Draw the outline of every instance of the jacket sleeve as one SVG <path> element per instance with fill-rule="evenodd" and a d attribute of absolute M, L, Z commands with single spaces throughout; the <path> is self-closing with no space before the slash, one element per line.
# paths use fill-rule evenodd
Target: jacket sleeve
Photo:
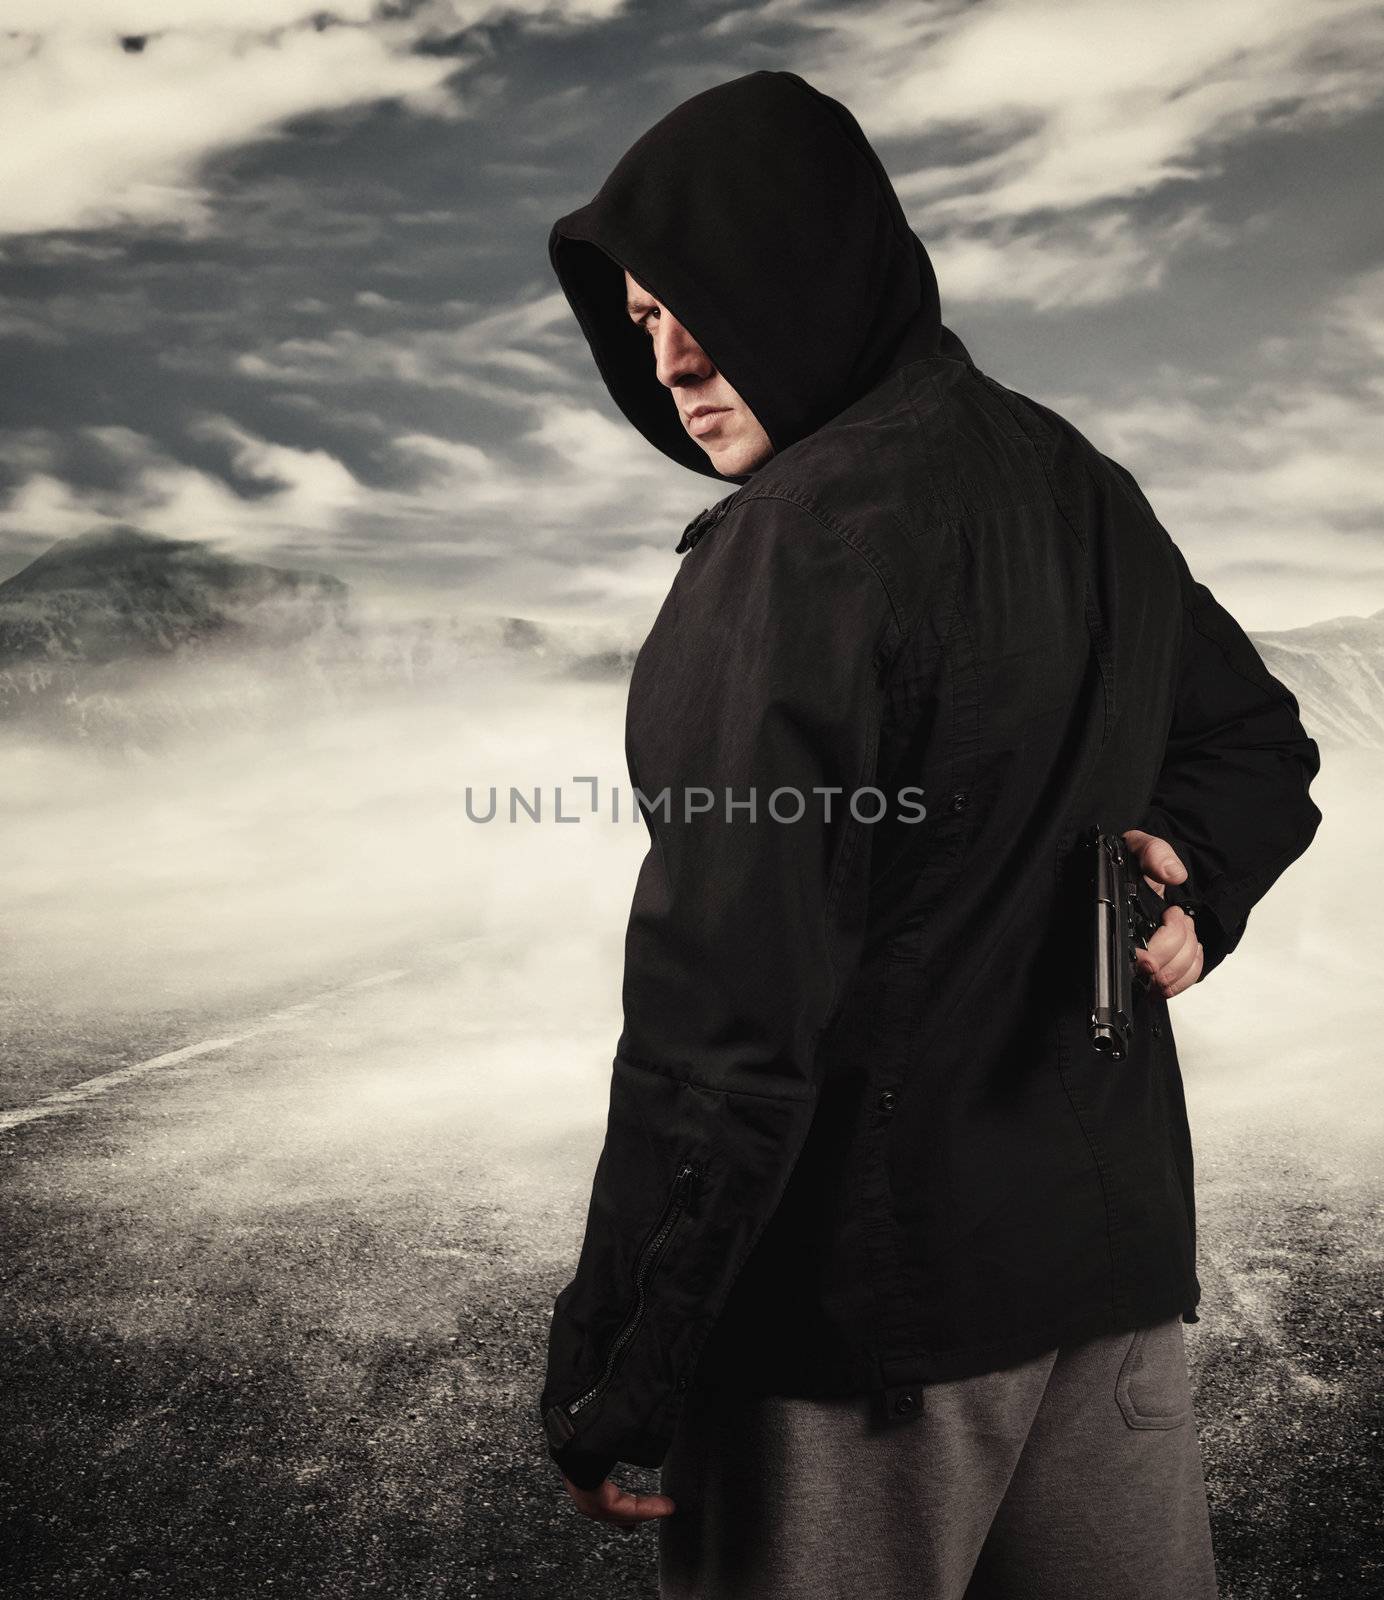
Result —
<path fill-rule="evenodd" d="M 637 880 L 625 945 L 624 1024 L 614 1058 L 604 1147 L 597 1163 L 576 1275 L 555 1299 L 541 1409 L 550 1455 L 579 1487 L 596 1487 L 618 1461 L 653 1466 L 662 1463 L 700 1351 L 749 1252 L 775 1210 L 805 1141 L 819 1088 L 817 1041 L 831 1023 L 861 953 L 874 797 L 853 798 L 874 777 L 885 668 L 900 637 L 883 582 L 847 539 L 796 503 L 763 495 L 733 508 L 687 557 L 636 663 L 630 691 L 625 750 L 651 840 Z"/>
<path fill-rule="evenodd" d="M 1183 615 L 1176 699 L 1164 759 L 1147 809 L 1137 826 L 1170 842 L 1189 871 L 1185 883 L 1167 888 L 1166 902 L 1182 904 L 1193 913 L 1204 952 L 1203 978 L 1234 950 L 1245 929 L 1250 910 L 1292 862 L 1309 847 L 1322 816 L 1308 790 L 1320 767 L 1320 749 L 1301 724 L 1297 699 L 1269 670 L 1242 628 L 1191 573 L 1181 551 L 1169 540 L 1179 573 Z"/>

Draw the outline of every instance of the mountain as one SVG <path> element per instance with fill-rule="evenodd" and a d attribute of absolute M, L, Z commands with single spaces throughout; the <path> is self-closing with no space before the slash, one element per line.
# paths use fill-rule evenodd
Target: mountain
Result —
<path fill-rule="evenodd" d="M 348 587 L 337 578 L 254 563 L 217 553 L 197 541 L 156 537 L 126 525 L 60 541 L 0 586 L 0 659 L 7 667 L 25 661 L 103 663 L 140 657 L 154 657 L 213 644 L 284 644 L 345 620 Z"/>
<path fill-rule="evenodd" d="M 383 621 L 358 615 L 347 584 L 332 576 L 240 560 L 193 540 L 167 539 L 125 525 L 58 542 L 0 586 L 0 722 L 22 721 L 62 735 L 142 748 L 180 731 L 270 720 L 285 712 L 437 690 L 499 663 L 549 677 L 618 680 L 628 677 L 636 651 L 632 642 L 609 630 L 509 616 L 455 615 Z M 1322 743 L 1384 748 L 1384 609 L 1370 615 L 1337 617 L 1292 630 L 1250 634 L 1269 667 L 1297 696 L 1305 726 Z"/>
<path fill-rule="evenodd" d="M 466 615 L 382 621 L 357 615 L 348 586 L 336 577 L 241 560 L 193 540 L 168 539 L 123 525 L 60 541 L 0 586 L 0 720 L 124 750 L 147 750 L 185 732 L 272 721 L 293 713 L 448 687 L 486 658 L 542 674 L 601 679 L 628 675 L 635 650 L 602 630 L 548 626 L 520 617 Z"/>
<path fill-rule="evenodd" d="M 1292 630 L 1257 632 L 1250 635 L 1269 669 L 1295 693 L 1305 729 L 1322 744 L 1384 747 L 1384 613 L 1383 609 L 1368 615 L 1335 617 Z"/>
<path fill-rule="evenodd" d="M 197 541 L 162 538 L 126 525 L 59 541 L 0 586 L 0 721 L 22 721 L 51 732 L 118 743 L 141 739 L 141 728 L 161 732 L 196 719 L 192 708 L 178 705 L 176 692 L 149 698 L 148 685 L 159 678 L 185 680 L 192 665 L 214 674 L 248 653 L 281 655 L 349 624 L 347 586 L 332 576 L 273 567 L 220 554 Z"/>

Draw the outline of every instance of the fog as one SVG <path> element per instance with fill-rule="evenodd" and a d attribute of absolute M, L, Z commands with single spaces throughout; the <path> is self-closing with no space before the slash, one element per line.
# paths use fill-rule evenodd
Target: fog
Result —
<path fill-rule="evenodd" d="M 425 1001 L 414 996 L 407 1045 L 422 1066 L 445 1037 L 449 1072 L 479 1085 L 514 1069 L 475 1039 L 483 1018 L 511 1015 L 601 1036 L 590 1062 L 607 1066 L 619 1025 L 619 947 L 646 831 L 631 813 L 623 757 L 624 681 L 583 681 L 496 653 L 447 681 L 317 698 L 298 712 L 237 724 L 198 716 L 153 750 L 76 743 L 9 728 L 0 741 L 0 798 L 9 828 L 0 870 L 8 981 L 4 1104 L 176 1047 L 375 973 L 441 963 L 446 973 Z M 509 790 L 541 791 L 541 822 L 508 805 Z M 455 1055 L 458 1010 L 469 1016 L 470 1053 Z M 167 726 L 168 682 L 150 684 Z M 611 784 L 622 786 L 620 822 L 611 822 Z M 553 821 L 554 788 L 561 791 L 568 825 Z M 598 812 L 591 813 L 591 786 L 572 779 L 596 776 Z M 205 699 L 205 684 L 194 675 L 186 692 Z M 491 785 L 498 789 L 495 821 L 486 817 Z M 396 1097 L 413 1077 L 393 1074 Z"/>
<path fill-rule="evenodd" d="M 1377 890 L 1384 864 L 1384 839 L 1377 825 L 1376 798 L 1384 789 L 1384 751 L 1323 745 L 1321 771 L 1310 790 L 1324 817 L 1312 845 L 1253 910 L 1240 945 L 1205 981 L 1171 1002 L 1194 1127 L 1196 1115 L 1236 1118 L 1247 1139 L 1261 1116 L 1290 1131 L 1304 1151 L 1319 1144 L 1338 1158 L 1378 1162 L 1383 1115 L 1378 1087 L 1384 996 L 1376 965 L 1384 933 L 1384 912 Z"/>
<path fill-rule="evenodd" d="M 118 752 L 9 727 L 0 739 L 0 801 L 8 822 L 8 848 L 0 862 L 13 1031 L 5 1100 L 129 1060 L 130 1033 L 169 1049 L 208 1027 L 450 950 L 458 977 L 412 1018 L 412 1046 L 423 1058 L 464 983 L 474 1013 L 500 996 L 532 1025 L 607 1034 L 589 1058 L 594 1097 L 619 1029 L 620 941 L 646 834 L 631 809 L 623 755 L 624 677 L 582 678 L 497 650 L 440 679 L 313 698 L 297 709 L 268 682 L 257 698 L 240 679 L 240 700 L 273 705 L 273 718 L 188 717 L 175 738 Z M 1313 792 L 1325 816 L 1314 846 L 1255 910 L 1240 948 L 1201 986 L 1175 1000 L 1173 1014 L 1193 1109 L 1284 1105 L 1356 1142 L 1378 1131 L 1379 1109 L 1370 1078 L 1382 1000 L 1372 970 L 1384 916 L 1374 891 L 1384 850 L 1370 811 L 1384 773 L 1384 752 L 1329 747 Z M 166 725 L 169 694 L 206 698 L 205 683 L 190 674 L 182 691 L 163 678 L 149 681 Z M 510 789 L 541 792 L 541 822 L 512 807 Z M 479 1051 L 456 1071 L 512 1073 Z M 581 819 L 564 825 L 553 818 L 558 787 L 564 815 Z M 620 821 L 611 821 L 612 786 L 620 789 Z"/>
<path fill-rule="evenodd" d="M 7 960 L 0 1118 L 7 1267 L 17 1319 L 0 1366 L 22 1447 L 0 1474 L 0 1491 L 33 1510 L 15 1554 L 33 1594 L 103 1592 L 132 1568 L 148 1593 L 242 1594 L 272 1578 L 288 1592 L 645 1593 L 651 1546 L 630 1542 L 615 1591 L 610 1552 L 569 1512 L 545 1456 L 535 1412 L 553 1296 L 575 1268 L 619 1033 L 622 935 L 647 833 L 632 810 L 622 751 L 626 680 L 605 663 L 584 677 L 578 659 L 495 648 L 417 675 L 342 672 L 329 683 L 262 659 L 154 667 L 50 726 L 32 718 L 0 731 L 0 802 L 10 826 L 0 869 Z M 1225 1593 L 1249 1595 L 1299 1569 L 1344 1574 L 1364 1528 L 1376 1429 L 1364 1373 L 1377 1332 L 1378 1238 L 1379 835 L 1371 817 L 1384 751 L 1329 748 L 1314 793 L 1325 817 L 1314 846 L 1255 910 L 1241 946 L 1207 981 L 1172 1002 L 1196 1152 L 1202 1321 L 1186 1330 Z M 542 792 L 543 821 L 507 820 L 509 788 Z M 1361 1500 L 1360 1516 L 1343 1512 L 1327 1473 Z"/>

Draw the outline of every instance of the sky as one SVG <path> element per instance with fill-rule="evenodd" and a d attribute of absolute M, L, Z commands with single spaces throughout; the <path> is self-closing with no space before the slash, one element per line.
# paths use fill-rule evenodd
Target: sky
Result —
<path fill-rule="evenodd" d="M 1199 578 L 1253 631 L 1384 609 L 1384 207 L 1384 10 L 1360 0 L 978 0 L 774 0 L 750 6 L 698 0 L 224 0 L 0 0 L 0 580 L 60 539 L 120 523 L 346 579 L 361 602 L 408 615 L 470 611 L 645 633 L 677 571 L 682 525 L 730 487 L 669 462 L 627 424 L 608 395 L 546 258 L 551 222 L 587 200 L 641 132 L 691 94 L 759 68 L 791 69 L 847 104 L 875 145 L 937 270 L 944 316 L 983 371 L 1061 412 L 1135 474 Z M 580 773 L 625 797 L 622 677 L 562 678 L 515 659 L 351 700 L 351 682 L 327 682 L 329 715 L 278 677 L 287 713 L 194 660 L 206 679 L 157 673 L 126 703 L 101 680 L 88 696 L 97 735 L 64 743 L 7 730 L 0 793 L 13 838 L 0 857 L 0 903 L 9 908 L 3 1094 L 66 1083 L 212 1035 L 295 997 L 399 965 L 437 980 L 380 1030 L 327 1016 L 311 1051 L 337 1050 L 345 1088 L 312 1125 L 368 1153 L 392 1127 L 450 1126 L 490 1103 L 508 1206 L 590 1192 L 590 1164 L 524 1162 L 558 1125 L 604 1126 L 627 909 L 648 838 L 634 811 L 579 827 L 472 824 L 465 802 L 491 784 L 582 796 Z M 1236 958 L 1175 1004 L 1194 1127 L 1212 1118 L 1210 1219 L 1232 1245 L 1206 1282 L 1213 1305 L 1276 1308 L 1300 1276 L 1274 1218 L 1325 1211 L 1350 1271 L 1366 1229 L 1352 1199 L 1379 1142 L 1366 1084 L 1379 1031 L 1375 799 L 1384 777 L 1378 750 L 1331 749 L 1314 792 L 1325 814 L 1319 842 L 1257 909 Z M 195 1162 L 263 1200 L 263 1174 L 302 1166 L 267 1119 L 245 1122 L 231 1161 L 194 1146 Z M 391 1195 L 413 1169 L 375 1166 Z M 1286 1349 L 1275 1308 L 1258 1335 Z M 1264 1236 L 1262 1272 L 1240 1246 Z"/>
<path fill-rule="evenodd" d="M 701 0 L 342 1 L 323 11 L 293 0 L 6 0 L 0 35 L 0 578 L 61 538 L 121 521 L 257 559 L 338 573 L 373 602 L 410 611 L 481 611 L 647 628 L 676 570 L 680 528 L 724 488 L 665 459 L 624 421 L 605 390 L 546 259 L 551 221 L 586 200 L 642 131 L 688 95 L 762 67 L 792 70 L 847 103 L 876 147 L 937 270 L 944 316 L 985 372 L 1061 412 L 1135 474 L 1195 572 L 1249 629 L 1279 629 L 1383 608 L 1384 222 L 1375 191 L 1384 142 L 1384 11 L 1352 0 L 1161 0 L 1135 9 L 1112 0 L 722 4 Z"/>

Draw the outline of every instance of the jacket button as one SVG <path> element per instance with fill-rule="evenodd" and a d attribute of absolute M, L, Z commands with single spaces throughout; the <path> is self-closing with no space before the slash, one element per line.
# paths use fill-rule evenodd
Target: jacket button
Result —
<path fill-rule="evenodd" d="M 951 796 L 950 807 L 953 812 L 959 812 L 965 809 L 968 802 L 968 795 L 966 791 L 958 791 Z"/>
<path fill-rule="evenodd" d="M 879 1095 L 877 1103 L 879 1110 L 887 1114 L 893 1112 L 897 1103 L 897 1094 L 891 1090 L 885 1090 Z"/>
<path fill-rule="evenodd" d="M 917 1403 L 915 1395 L 911 1392 L 905 1391 L 896 1396 L 893 1403 L 893 1411 L 899 1415 L 907 1415 L 915 1409 Z"/>
<path fill-rule="evenodd" d="M 678 1392 L 686 1392 L 689 1386 L 689 1379 L 684 1375 L 680 1375 L 676 1381 L 676 1388 Z"/>
<path fill-rule="evenodd" d="M 1153 1021 L 1151 1030 L 1154 1038 L 1161 1038 L 1163 1031 L 1161 1023 L 1157 1021 Z"/>

